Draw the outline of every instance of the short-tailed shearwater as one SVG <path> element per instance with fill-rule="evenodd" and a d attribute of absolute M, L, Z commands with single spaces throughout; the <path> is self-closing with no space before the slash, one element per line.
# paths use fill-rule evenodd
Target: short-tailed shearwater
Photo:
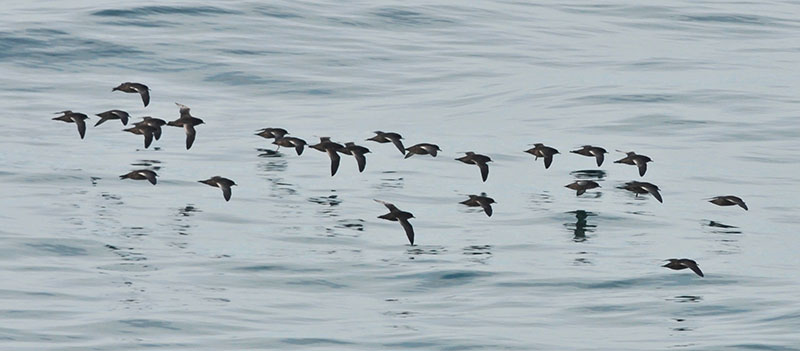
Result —
<path fill-rule="evenodd" d="M 262 128 L 255 134 L 264 138 L 270 139 L 274 139 L 278 140 L 282 138 L 290 132 L 282 128 Z"/>
<path fill-rule="evenodd" d="M 486 193 L 481 193 L 481 195 L 468 195 L 469 199 L 460 202 L 460 203 L 470 207 L 475 207 L 479 206 L 483 209 L 487 216 L 491 217 L 493 212 L 491 205 L 493 203 L 495 203 L 495 200 L 487 196 L 486 197 Z"/>
<path fill-rule="evenodd" d="M 399 221 L 405 232 L 411 245 L 413 246 L 415 237 L 413 228 L 408 220 L 411 218 L 415 218 L 411 213 L 403 211 L 399 209 L 393 204 L 379 200 L 375 199 L 375 201 L 381 203 L 388 208 L 390 212 L 383 215 L 377 217 L 383 219 L 394 221 Z"/>
<path fill-rule="evenodd" d="M 371 152 L 368 148 L 361 146 L 357 145 L 353 142 L 346 142 L 344 147 L 338 150 L 340 152 L 345 154 L 354 156 L 357 162 L 358 166 L 359 172 L 363 172 L 365 168 L 366 164 L 366 159 L 365 154 Z"/>
<path fill-rule="evenodd" d="M 604 148 L 588 145 L 584 145 L 581 149 L 573 150 L 569 152 L 590 157 L 595 157 L 596 159 L 597 166 L 600 167 L 604 160 L 604 154 L 608 152 Z"/>
<path fill-rule="evenodd" d="M 331 160 L 331 176 L 335 175 L 338 169 L 340 162 L 340 157 L 338 154 L 339 151 L 345 147 L 338 143 L 332 142 L 329 137 L 320 137 L 320 142 L 317 144 L 308 146 L 322 152 L 326 152 L 329 156 Z"/>
<path fill-rule="evenodd" d="M 647 162 L 653 162 L 648 156 L 637 154 L 634 152 L 626 152 L 627 156 L 621 159 L 614 162 L 615 163 L 619 163 L 632 165 L 636 165 L 638 168 L 640 176 L 644 176 L 647 170 Z"/>
<path fill-rule="evenodd" d="M 393 132 L 389 132 L 375 131 L 376 135 L 371 138 L 365 140 L 374 141 L 380 143 L 385 143 L 392 142 L 404 156 L 406 152 L 401 139 L 403 139 L 401 135 Z"/>
<path fill-rule="evenodd" d="M 147 180 L 152 184 L 156 185 L 157 181 L 156 179 L 157 175 L 154 171 L 145 169 L 141 170 L 135 170 L 123 175 L 120 175 L 120 179 Z"/>
<path fill-rule="evenodd" d="M 580 196 L 586 192 L 586 190 L 593 189 L 601 186 L 596 182 L 591 180 L 578 180 L 574 182 L 565 186 L 566 187 L 573 190 L 576 190 L 576 196 Z"/>
<path fill-rule="evenodd" d="M 554 148 L 544 145 L 540 143 L 536 143 L 533 148 L 526 150 L 525 152 L 529 153 L 535 156 L 535 160 L 538 160 L 539 156 L 544 158 L 544 164 L 546 169 L 549 168 L 552 163 L 553 159 L 553 155 L 559 154 L 558 150 Z"/>
<path fill-rule="evenodd" d="M 186 135 L 186 149 L 189 150 L 194 142 L 196 135 L 196 131 L 194 127 L 200 124 L 204 124 L 204 120 L 191 116 L 189 107 L 176 102 L 175 104 L 180 108 L 180 112 L 181 116 L 176 120 L 168 122 L 167 125 L 171 126 L 182 127 L 184 128 Z"/>
<path fill-rule="evenodd" d="M 645 194 L 649 193 L 659 201 L 663 203 L 662 197 L 660 195 L 658 186 L 648 182 L 631 181 L 622 186 L 621 188 L 635 193 L 638 198 L 638 194 Z"/>
<path fill-rule="evenodd" d="M 701 277 L 705 277 L 703 273 L 700 269 L 697 263 L 693 260 L 684 258 L 680 259 L 670 258 L 672 259 L 667 259 L 668 263 L 661 266 L 675 270 L 682 270 L 688 268 Z"/>
<path fill-rule="evenodd" d="M 748 208 L 744 201 L 740 198 L 736 196 L 730 195 L 724 196 L 716 196 L 708 201 L 719 206 L 728 206 L 737 205 L 744 209 L 744 210 L 748 210 Z"/>
<path fill-rule="evenodd" d="M 222 190 L 224 199 L 229 202 L 232 192 L 231 187 L 236 185 L 235 182 L 227 178 L 222 177 L 218 176 L 213 177 L 206 180 L 201 180 L 197 182 L 206 184 L 210 186 L 218 187 Z"/>
<path fill-rule="evenodd" d="M 298 156 L 302 154 L 304 150 L 304 148 L 307 144 L 305 140 L 299 138 L 293 137 L 288 137 L 284 136 L 273 141 L 273 144 L 280 146 L 287 147 L 294 147 Z"/>
<path fill-rule="evenodd" d="M 162 129 L 160 128 L 168 122 L 158 118 L 154 118 L 150 116 L 144 116 L 142 121 L 134 123 L 135 126 L 148 126 L 154 128 L 154 132 L 153 134 L 156 140 L 159 140 L 161 135 Z"/>
<path fill-rule="evenodd" d="M 144 146 L 146 150 L 150 146 L 152 142 L 157 129 L 148 125 L 137 125 L 131 128 L 123 129 L 125 131 L 135 134 L 144 136 Z"/>
<path fill-rule="evenodd" d="M 441 150 L 438 145 L 427 143 L 420 143 L 405 149 L 407 151 L 404 158 L 408 158 L 416 154 L 420 155 L 424 155 L 429 154 L 433 157 L 437 157 L 437 152 Z"/>
<path fill-rule="evenodd" d="M 85 120 L 89 118 L 86 114 L 73 112 L 69 110 L 58 112 L 55 114 L 61 114 L 63 115 L 51 119 L 53 120 L 57 120 L 69 123 L 76 123 L 80 137 L 83 139 L 85 135 L 86 129 L 86 125 Z"/>
<path fill-rule="evenodd" d="M 103 123 L 108 120 L 117 119 L 121 120 L 123 125 L 127 125 L 129 117 L 129 115 L 126 111 L 116 110 L 109 110 L 95 115 L 101 118 L 98 122 L 94 125 L 95 127 Z"/>
<path fill-rule="evenodd" d="M 111 90 L 113 91 L 122 91 L 128 93 L 136 93 L 140 94 L 145 107 L 149 104 L 150 98 L 149 93 L 149 89 L 146 85 L 138 83 L 129 82 L 125 82 L 116 87 Z"/>
<path fill-rule="evenodd" d="M 482 179 L 484 182 L 487 180 L 489 171 L 488 163 L 493 161 L 487 156 L 475 153 L 470 151 L 471 152 L 466 152 L 466 155 L 455 159 L 467 164 L 474 164 L 478 166 L 480 170 Z"/>

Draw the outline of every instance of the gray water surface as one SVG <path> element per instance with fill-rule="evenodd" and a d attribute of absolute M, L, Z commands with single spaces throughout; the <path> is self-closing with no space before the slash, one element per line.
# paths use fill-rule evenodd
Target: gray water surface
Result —
<path fill-rule="evenodd" d="M 0 17 L 0 183 L 4 188 L 0 208 L 0 350 L 397 350 L 800 350 L 798 199 L 800 160 L 800 5 L 796 2 L 517 2 L 333 1 L 119 2 L 73 0 L 58 2 L 5 2 Z M 83 141 L 73 125 L 51 120 L 54 112 L 69 109 L 92 115 L 113 108 L 169 120 L 179 117 L 175 101 L 190 106 L 194 115 L 204 119 L 192 150 L 185 150 L 183 130 L 165 126 L 163 138 L 144 150 L 141 137 L 122 132 L 119 120 L 89 128 Z M 262 127 L 281 127 L 310 142 L 324 135 L 370 147 L 366 171 L 359 174 L 352 156 L 344 156 L 337 176 L 330 177 L 328 156 L 310 148 L 300 157 L 285 148 L 272 157 L 258 156 L 273 145 L 252 133 Z M 417 156 L 405 160 L 392 145 L 364 141 L 375 130 L 400 132 L 408 145 L 430 141 L 443 147 L 439 157 Z M 418 246 L 409 246 L 399 224 L 376 218 L 387 210 L 372 199 L 383 199 L 413 213 Z M 641 179 L 661 186 L 664 203 L 616 189 L 621 183 Z M 482 184 L 477 167 L 452 160 L 468 150 L 492 156 L 489 180 Z M 561 150 L 549 170 L 522 151 L 539 141 Z M 497 199 L 492 218 L 457 203 L 482 191 Z M 612 163 L 623 156 L 616 149 L 643 153 L 654 159 L 643 179 L 633 166 Z M 659 267 L 671 256 L 697 259 L 706 277 Z M 219 190 L 196 182 L 215 174 L 236 180 L 232 201 L 225 203 Z M 146 109 L 137 95 L 110 91 L 125 80 L 150 85 L 152 101 Z M 592 159 L 567 152 L 584 144 L 601 145 L 611 152 L 599 170 Z M 580 197 L 562 186 L 589 174 L 603 186 Z M 751 210 L 710 205 L 705 198 L 730 193 L 744 198 Z M 156 169 L 160 183 L 117 179 L 137 167 Z"/>

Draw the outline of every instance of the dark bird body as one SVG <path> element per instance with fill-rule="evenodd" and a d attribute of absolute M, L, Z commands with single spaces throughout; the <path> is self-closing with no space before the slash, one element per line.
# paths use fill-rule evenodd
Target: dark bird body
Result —
<path fill-rule="evenodd" d="M 176 120 L 168 122 L 167 125 L 171 126 L 182 127 L 184 128 L 186 135 L 186 149 L 189 150 L 192 146 L 196 136 L 195 126 L 200 124 L 204 124 L 204 120 L 191 116 L 190 112 L 190 108 L 184 105 L 180 104 L 176 102 L 176 105 L 180 108 L 180 112 L 181 116 Z"/>
<path fill-rule="evenodd" d="M 279 146 L 288 147 L 294 147 L 298 156 L 302 154 L 304 150 L 304 148 L 307 144 L 305 140 L 299 138 L 293 137 L 282 137 L 276 140 L 272 143 Z"/>
<path fill-rule="evenodd" d="M 438 145 L 427 143 L 420 143 L 405 149 L 408 152 L 405 154 L 405 158 L 409 158 L 415 154 L 422 155 L 430 154 L 432 157 L 436 157 L 438 152 L 441 150 Z"/>
<path fill-rule="evenodd" d="M 487 216 L 491 217 L 493 212 L 491 205 L 493 203 L 495 203 L 495 200 L 489 197 L 488 198 L 484 192 L 480 195 L 469 195 L 469 199 L 460 202 L 460 203 L 470 207 L 476 207 L 481 206 Z"/>
<path fill-rule="evenodd" d="M 667 259 L 668 263 L 661 266 L 675 270 L 682 270 L 688 268 L 701 277 L 705 277 L 703 273 L 700 269 L 697 263 L 693 260 L 684 258 L 680 259 L 670 258 L 672 259 Z"/>
<path fill-rule="evenodd" d="M 540 143 L 536 143 L 533 148 L 524 151 L 531 154 L 535 156 L 536 161 L 540 157 L 544 158 L 544 164 L 546 169 L 549 168 L 552 163 L 553 159 L 553 155 L 559 154 L 558 150 L 554 148 L 544 145 Z"/>
<path fill-rule="evenodd" d="M 157 181 L 156 179 L 157 175 L 154 171 L 143 169 L 145 170 L 136 170 L 120 176 L 120 179 L 146 180 L 148 180 L 151 184 L 156 185 Z"/>
<path fill-rule="evenodd" d="M 288 131 L 282 128 L 264 128 L 260 130 L 255 135 L 261 136 L 261 137 L 269 139 L 274 139 L 278 140 L 282 138 L 286 135 L 289 134 Z"/>
<path fill-rule="evenodd" d="M 413 228 L 409 221 L 410 218 L 414 218 L 413 214 L 400 210 L 394 205 L 390 203 L 375 199 L 375 201 L 381 203 L 388 208 L 390 212 L 383 215 L 377 217 L 383 219 L 394 221 L 399 221 L 405 232 L 411 245 L 413 246 L 415 237 Z"/>
<path fill-rule="evenodd" d="M 363 172 L 365 168 L 366 164 L 366 159 L 365 154 L 371 151 L 367 148 L 362 146 L 355 145 L 354 142 L 346 142 L 344 147 L 338 150 L 340 152 L 345 154 L 354 156 L 357 162 L 358 166 L 359 172 Z"/>
<path fill-rule="evenodd" d="M 712 198 L 709 202 L 719 206 L 728 206 L 737 205 L 744 209 L 744 210 L 748 210 L 748 208 L 744 201 L 740 198 L 736 196 L 730 195 L 724 196 L 719 196 Z"/>
<path fill-rule="evenodd" d="M 335 175 L 338 169 L 340 162 L 340 157 L 338 154 L 338 152 L 345 147 L 338 143 L 332 142 L 329 137 L 320 137 L 320 143 L 308 146 L 319 151 L 327 153 L 331 160 L 331 176 Z"/>
<path fill-rule="evenodd" d="M 639 194 L 645 194 L 649 193 L 659 201 L 663 203 L 662 197 L 659 192 L 660 189 L 655 185 L 651 183 L 645 182 L 632 181 L 627 183 L 620 188 L 636 193 L 637 198 Z"/>
<path fill-rule="evenodd" d="M 647 170 L 647 162 L 653 162 L 648 156 L 636 154 L 635 152 L 627 152 L 626 154 L 627 156 L 621 159 L 614 162 L 615 163 L 619 163 L 632 165 L 636 165 L 638 168 L 640 176 L 644 176 Z"/>
<path fill-rule="evenodd" d="M 83 139 L 85 135 L 86 129 L 86 125 L 85 120 L 89 118 L 88 116 L 82 113 L 78 113 L 68 110 L 56 113 L 57 114 L 61 114 L 63 115 L 51 119 L 61 121 L 69 123 L 76 123 L 80 137 Z"/>
<path fill-rule="evenodd" d="M 149 89 L 146 85 L 138 83 L 129 82 L 125 82 L 116 87 L 111 90 L 113 91 L 122 91 L 128 93 L 137 93 L 141 95 L 142 100 L 145 107 L 149 104 L 150 98 L 149 93 Z"/>
<path fill-rule="evenodd" d="M 593 189 L 601 186 L 596 182 L 591 180 L 578 180 L 574 182 L 565 186 L 566 187 L 573 190 L 576 190 L 576 196 L 580 196 L 586 192 L 586 190 Z"/>
<path fill-rule="evenodd" d="M 129 119 L 129 115 L 126 111 L 118 110 L 109 110 L 95 115 L 101 118 L 98 122 L 94 125 L 95 127 L 103 123 L 108 120 L 117 119 L 121 120 L 123 125 L 127 125 Z"/>
<path fill-rule="evenodd" d="M 161 135 L 162 129 L 160 128 L 168 122 L 161 119 L 148 116 L 144 116 L 142 121 L 137 122 L 133 125 L 137 127 L 147 126 L 153 128 L 153 135 L 156 140 L 159 140 Z"/>
<path fill-rule="evenodd" d="M 229 201 L 231 197 L 232 193 L 231 187 L 236 185 L 235 182 L 227 178 L 222 177 L 218 176 L 213 177 L 206 180 L 201 180 L 197 182 L 206 184 L 210 186 L 218 187 L 222 190 L 225 201 Z"/>
<path fill-rule="evenodd" d="M 385 143 L 392 142 L 404 156 L 406 152 L 401 139 L 403 139 L 401 135 L 393 132 L 389 132 L 375 131 L 376 135 L 371 138 L 365 140 L 374 141 L 380 143 Z"/>
<path fill-rule="evenodd" d="M 131 133 L 144 136 L 144 146 L 146 149 L 150 146 L 152 142 L 157 129 L 148 125 L 136 125 L 135 127 L 129 128 L 123 130 Z"/>
<path fill-rule="evenodd" d="M 569 151 L 572 153 L 590 157 L 595 157 L 596 159 L 597 166 L 600 167 L 604 160 L 604 154 L 608 152 L 604 148 L 588 145 L 584 145 L 581 149 Z"/>
<path fill-rule="evenodd" d="M 474 164 L 478 166 L 480 170 L 482 179 L 484 182 L 487 180 L 489 171 L 488 163 L 493 161 L 487 156 L 479 154 L 475 154 L 474 152 L 466 152 L 466 155 L 455 159 L 467 164 Z"/>

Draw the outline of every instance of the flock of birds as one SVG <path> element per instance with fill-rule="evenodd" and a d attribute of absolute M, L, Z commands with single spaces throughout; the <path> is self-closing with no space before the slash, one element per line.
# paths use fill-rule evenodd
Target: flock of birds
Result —
<path fill-rule="evenodd" d="M 294 148 L 297 155 L 302 155 L 306 146 L 327 153 L 331 161 L 330 168 L 331 176 L 336 175 L 340 162 L 340 154 L 354 156 L 360 173 L 366 168 L 366 154 L 371 152 L 368 148 L 349 142 L 342 144 L 333 141 L 328 137 L 321 137 L 319 143 L 310 145 L 303 139 L 291 136 L 286 129 L 269 127 L 258 130 L 256 135 L 269 139 L 274 139 L 272 143 L 280 147 Z M 162 126 L 182 127 L 186 135 L 186 149 L 190 150 L 196 137 L 196 126 L 204 124 L 204 120 L 191 116 L 190 107 L 177 103 L 181 117 L 168 122 L 158 118 L 147 116 L 123 130 L 144 137 L 144 147 L 148 149 L 154 139 L 160 140 Z M 366 140 L 381 143 L 392 143 L 406 159 L 415 155 L 429 155 L 435 158 L 441 150 L 437 144 L 421 143 L 406 148 L 403 144 L 403 138 L 400 134 L 392 132 L 374 131 L 376 135 Z M 400 210 L 395 204 L 375 199 L 390 211 L 378 218 L 399 222 L 413 247 L 415 237 L 414 230 L 409 220 L 415 217 L 412 213 Z M 641 194 L 650 194 L 659 202 L 664 203 L 657 185 L 643 181 L 630 181 L 619 188 L 635 193 L 637 197 Z M 465 152 L 466 155 L 455 159 L 466 164 L 477 165 L 483 182 L 488 179 L 490 157 L 472 152 Z M 536 160 L 543 158 L 545 170 L 549 168 L 559 151 L 552 147 L 539 143 L 524 151 L 534 156 Z M 67 110 L 56 113 L 62 115 L 52 119 L 76 124 L 81 139 L 85 137 L 87 115 Z M 636 166 L 642 178 L 647 171 L 647 163 L 653 161 L 650 157 L 632 152 L 624 152 L 627 156 L 613 162 Z M 111 90 L 139 94 L 145 107 L 150 103 L 149 87 L 139 83 L 125 82 Z M 468 199 L 459 203 L 472 207 L 481 207 L 486 215 L 491 217 L 493 212 L 491 205 L 496 201 L 483 193 L 479 195 L 469 195 Z M 229 201 L 232 193 L 231 188 L 237 184 L 232 180 L 218 175 L 198 182 L 222 189 L 224 200 Z M 663 267 L 675 270 L 690 269 L 701 277 L 705 276 L 694 260 L 684 258 L 678 259 L 672 258 Z M 585 144 L 581 149 L 569 151 L 572 153 L 595 158 L 598 167 L 602 166 L 606 152 L 604 148 Z M 119 120 L 126 127 L 131 116 L 127 112 L 115 109 L 96 114 L 100 119 L 94 126 L 96 127 L 108 120 Z M 157 184 L 157 173 L 148 169 L 139 169 L 120 176 L 120 179 L 147 180 L 153 185 Z M 745 210 L 749 209 L 741 198 L 731 195 L 709 197 L 709 202 L 719 206 L 730 206 L 737 205 Z M 578 180 L 565 186 L 576 191 L 576 196 L 580 196 L 588 190 L 600 187 L 597 182 L 590 180 Z"/>

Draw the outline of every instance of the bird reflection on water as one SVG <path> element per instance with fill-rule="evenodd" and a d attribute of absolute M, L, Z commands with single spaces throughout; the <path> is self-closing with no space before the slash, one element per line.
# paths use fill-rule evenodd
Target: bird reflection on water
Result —
<path fill-rule="evenodd" d="M 577 210 L 568 212 L 567 213 L 575 214 L 576 219 L 576 223 L 565 223 L 565 227 L 572 229 L 574 234 L 573 239 L 574 242 L 583 242 L 587 240 L 586 232 L 591 233 L 595 231 L 596 225 L 589 225 L 587 219 L 591 216 L 598 216 L 594 213 L 585 211 L 586 210 Z"/>

